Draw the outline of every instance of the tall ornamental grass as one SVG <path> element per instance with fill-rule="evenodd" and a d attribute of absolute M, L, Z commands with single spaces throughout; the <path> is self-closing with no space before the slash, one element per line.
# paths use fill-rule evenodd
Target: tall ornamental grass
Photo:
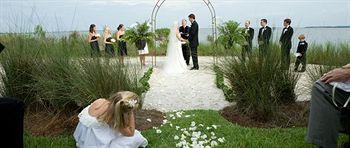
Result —
<path fill-rule="evenodd" d="M 58 109 L 62 109 L 71 104 L 79 106 L 84 106 L 96 99 L 102 97 L 109 97 L 110 94 L 117 91 L 126 90 L 132 91 L 141 94 L 142 89 L 138 80 L 138 68 L 129 65 L 125 66 L 120 65 L 115 59 L 107 59 L 103 57 L 99 58 L 90 58 L 89 46 L 80 35 L 58 38 L 51 38 L 22 34 L 9 34 L 0 36 L 0 41 L 7 47 L 0 56 L 0 62 L 2 67 L 1 76 L 2 84 L 1 95 L 15 97 L 23 100 L 27 105 L 40 104 Z"/>
<path fill-rule="evenodd" d="M 328 43 L 321 45 L 312 44 L 309 49 L 307 52 L 307 63 L 312 65 L 308 65 L 308 74 L 310 78 L 311 81 L 313 82 L 317 80 L 325 73 L 333 69 L 338 68 L 347 64 L 350 63 L 350 44 L 348 43 L 341 43 L 337 44 L 333 43 Z"/>
<path fill-rule="evenodd" d="M 294 88 L 298 79 L 298 75 L 290 70 L 283 70 L 283 67 L 280 62 L 280 49 L 276 46 L 271 46 L 269 51 L 265 58 L 262 58 L 255 52 L 244 61 L 238 56 L 228 56 L 220 60 L 218 67 L 223 72 L 224 76 L 228 81 L 234 95 L 227 99 L 237 102 L 237 109 L 243 113 L 260 120 L 267 120 L 273 116 L 277 109 L 277 106 L 281 104 L 293 103 L 295 100 Z"/>

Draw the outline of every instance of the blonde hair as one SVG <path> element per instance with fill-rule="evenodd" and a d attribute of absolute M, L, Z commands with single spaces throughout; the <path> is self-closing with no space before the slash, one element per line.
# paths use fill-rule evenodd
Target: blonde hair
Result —
<path fill-rule="evenodd" d="M 104 34 L 106 35 L 107 34 L 111 34 L 111 32 L 110 27 L 106 26 L 104 28 Z"/>
<path fill-rule="evenodd" d="M 299 35 L 298 38 L 299 40 L 304 39 L 305 39 L 305 35 L 303 34 Z"/>
<path fill-rule="evenodd" d="M 128 91 L 122 91 L 124 92 L 119 92 L 111 95 L 109 99 L 111 102 L 106 111 L 99 118 L 99 120 L 104 122 L 108 124 L 111 128 L 118 130 L 118 129 L 126 127 L 126 125 L 129 121 L 128 122 L 128 118 L 125 117 L 125 113 L 127 113 L 133 109 L 133 108 L 137 108 L 138 104 L 138 95 L 132 92 Z M 137 102 L 134 106 L 131 102 L 135 100 Z"/>

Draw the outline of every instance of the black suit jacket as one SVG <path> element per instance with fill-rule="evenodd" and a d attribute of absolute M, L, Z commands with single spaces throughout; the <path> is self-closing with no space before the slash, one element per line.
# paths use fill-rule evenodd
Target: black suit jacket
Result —
<path fill-rule="evenodd" d="M 185 27 L 181 26 L 180 28 L 179 26 L 179 31 L 181 35 L 181 36 L 183 39 L 187 39 L 190 37 L 188 36 L 190 31 L 190 27 L 188 26 Z"/>
<path fill-rule="evenodd" d="M 259 44 L 261 44 L 260 42 L 263 42 L 263 44 L 269 44 L 270 38 L 271 38 L 272 30 L 269 26 L 264 27 L 266 28 L 262 27 L 260 28 L 259 31 L 258 38 Z M 264 28 L 264 32 L 263 30 Z"/>
<path fill-rule="evenodd" d="M 251 45 L 252 41 L 254 37 L 254 29 L 250 27 L 249 27 L 247 32 L 245 33 L 247 33 L 245 39 L 246 37 L 246 41 Z M 246 32 L 246 27 L 245 30 Z"/>
<path fill-rule="evenodd" d="M 302 57 L 306 54 L 308 46 L 308 43 L 305 41 L 301 41 L 298 43 L 297 52 L 297 53 L 301 53 L 302 55 Z"/>
<path fill-rule="evenodd" d="M 280 40 L 281 45 L 283 49 L 291 49 L 292 45 L 292 37 L 294 32 L 292 27 L 289 26 L 288 28 L 284 28 L 282 31 L 282 32 L 279 42 Z"/>
<path fill-rule="evenodd" d="M 199 45 L 198 36 L 199 29 L 198 25 L 196 21 L 194 21 L 191 26 L 190 28 L 189 35 L 189 41 L 190 47 L 197 47 Z"/>

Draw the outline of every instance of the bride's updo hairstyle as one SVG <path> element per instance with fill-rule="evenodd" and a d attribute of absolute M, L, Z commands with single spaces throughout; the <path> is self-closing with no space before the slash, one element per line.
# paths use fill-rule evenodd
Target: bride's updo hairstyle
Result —
<path fill-rule="evenodd" d="M 109 99 L 111 102 L 105 113 L 101 116 L 100 116 L 99 120 L 104 122 L 106 123 L 112 128 L 117 130 L 121 128 L 124 128 L 129 121 L 128 120 L 127 122 L 128 118 L 125 118 L 125 113 L 126 113 L 130 112 L 133 108 L 137 108 L 138 106 L 138 95 L 132 92 L 128 91 L 122 91 L 124 92 L 119 92 L 112 95 Z"/>

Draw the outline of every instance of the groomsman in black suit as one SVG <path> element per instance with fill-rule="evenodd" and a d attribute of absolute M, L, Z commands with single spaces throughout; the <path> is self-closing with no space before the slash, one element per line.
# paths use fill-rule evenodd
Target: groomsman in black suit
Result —
<path fill-rule="evenodd" d="M 281 57 L 282 63 L 286 69 L 289 69 L 290 61 L 290 51 L 292 46 L 292 42 L 291 40 L 294 32 L 292 27 L 290 26 L 291 22 L 291 19 L 285 19 L 283 24 L 284 26 L 280 39 L 281 49 L 282 50 L 281 53 L 282 54 Z"/>
<path fill-rule="evenodd" d="M 199 69 L 198 60 L 197 48 L 199 44 L 198 38 L 198 34 L 199 30 L 198 24 L 195 19 L 195 15 L 193 14 L 191 14 L 188 16 L 191 23 L 192 23 L 191 26 L 189 34 L 189 44 L 191 49 L 191 53 L 193 62 L 193 68 L 192 66 L 191 70 L 197 70 Z"/>
<path fill-rule="evenodd" d="M 179 31 L 181 35 L 181 36 L 183 39 L 188 40 L 189 37 L 190 27 L 187 26 L 187 22 L 184 18 L 182 21 L 182 25 L 183 26 L 179 27 Z M 189 49 L 190 51 L 188 44 L 182 44 L 182 48 L 183 56 L 185 60 L 187 65 L 189 65 L 190 57 L 190 53 Z"/>
<path fill-rule="evenodd" d="M 246 42 L 243 46 L 242 57 L 243 60 L 245 60 L 246 54 L 250 55 L 252 51 L 252 41 L 254 37 L 254 30 L 251 26 L 250 28 L 250 22 L 249 20 L 245 22 L 245 36 Z"/>
<path fill-rule="evenodd" d="M 259 54 L 263 56 L 267 56 L 266 55 L 268 51 L 267 51 L 269 47 L 270 37 L 271 39 L 272 29 L 268 26 L 267 25 L 267 19 L 261 19 L 261 22 L 260 23 L 262 27 L 259 30 L 258 38 L 259 50 Z"/>

